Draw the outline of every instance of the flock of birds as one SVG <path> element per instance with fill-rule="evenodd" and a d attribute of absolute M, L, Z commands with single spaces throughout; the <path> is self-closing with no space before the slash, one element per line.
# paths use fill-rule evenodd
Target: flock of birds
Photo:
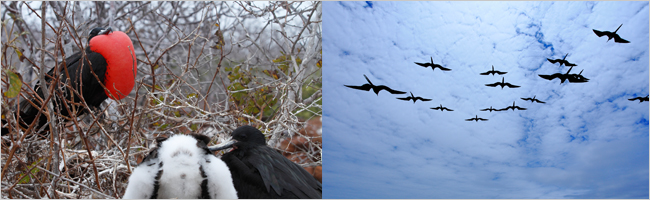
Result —
<path fill-rule="evenodd" d="M 570 67 L 566 73 L 558 73 L 547 75 L 540 74 L 537 76 L 550 81 L 557 78 L 560 79 L 560 85 L 566 81 L 570 83 L 584 83 L 590 81 L 581 74 L 583 70 L 576 74 L 570 74 L 573 67 L 577 65 L 566 60 L 568 53 L 561 59 L 554 59 L 546 58 L 550 63 L 554 64 L 558 63 L 562 66 Z M 382 89 L 392 94 L 405 94 L 406 92 L 396 90 L 384 85 L 374 85 L 364 73 L 367 83 L 360 86 L 348 85 L 343 86 L 359 90 L 368 91 L 372 89 L 374 93 L 378 94 Z M 623 39 L 616 33 L 622 25 L 622 24 L 613 32 L 605 31 L 601 31 L 593 29 L 593 31 L 598 37 L 607 36 L 609 40 L 614 39 L 614 42 L 619 43 L 629 43 L 629 41 Z M 430 63 L 425 63 L 413 62 L 416 64 L 425 68 L 430 67 L 433 71 L 437 68 L 443 71 L 450 71 L 452 70 L 434 62 L 432 57 Z M 490 87 L 495 87 L 500 86 L 502 90 L 504 87 L 513 88 L 519 88 L 520 86 L 505 82 L 505 77 L 502 77 L 502 81 L 484 85 Z M 504 108 L 496 109 L 491 106 L 488 108 L 482 109 L 479 111 L 506 111 L 510 109 L 515 110 L 526 110 L 527 108 L 516 106 L 513 100 L 513 105 Z M 407 101 L 413 101 L 414 104 L 417 100 L 424 101 L 431 101 L 431 99 L 415 96 L 410 91 L 410 96 L 396 99 Z M 491 70 L 479 74 L 481 75 L 503 75 L 509 73 L 495 70 L 493 65 Z M 534 103 L 547 103 L 536 99 L 536 94 L 532 98 L 520 98 L 525 101 L 530 101 Z M 650 95 L 645 97 L 638 97 L 627 99 L 631 101 L 639 100 L 640 102 L 647 101 Z M 488 119 L 480 118 L 476 114 L 474 118 L 465 119 L 465 121 L 488 121 Z M 454 111 L 441 105 L 437 107 L 431 107 L 430 109 L 445 111 Z"/>

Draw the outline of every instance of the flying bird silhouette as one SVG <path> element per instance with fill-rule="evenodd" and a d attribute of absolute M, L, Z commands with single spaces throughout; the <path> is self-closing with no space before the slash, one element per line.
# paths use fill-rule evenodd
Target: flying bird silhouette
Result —
<path fill-rule="evenodd" d="M 630 42 L 624 39 L 623 39 L 617 34 L 616 33 L 620 28 L 622 25 L 622 24 L 613 32 L 605 31 L 601 31 L 594 29 L 593 30 L 594 33 L 599 37 L 605 36 L 605 34 L 608 38 L 607 42 L 613 38 L 616 43 L 630 43 Z"/>
<path fill-rule="evenodd" d="M 502 75 L 507 73 L 508 72 L 503 72 L 495 70 L 494 71 L 494 67 L 492 64 L 492 70 L 485 72 L 479 74 L 482 75 L 487 75 L 492 74 L 494 77 L 494 74 L 497 74 Z"/>
<path fill-rule="evenodd" d="M 360 86 L 356 86 L 344 85 L 344 86 L 355 89 L 361 90 L 368 91 L 371 89 L 372 89 L 374 93 L 378 94 L 381 90 L 384 90 L 392 94 L 403 94 L 407 93 L 405 92 L 394 90 L 384 85 L 380 85 L 376 86 L 369 80 L 365 74 L 364 75 L 364 76 L 368 83 Z"/>
<path fill-rule="evenodd" d="M 558 62 L 559 62 L 561 67 L 563 65 L 571 67 L 572 66 L 577 66 L 576 64 L 570 63 L 566 60 L 567 55 L 568 57 L 568 52 L 564 57 L 563 59 L 556 59 L 550 60 L 552 59 L 547 58 L 548 61 L 554 64 Z"/>
<path fill-rule="evenodd" d="M 514 111 L 515 109 L 520 110 L 526 110 L 526 108 L 518 107 L 520 106 L 515 106 L 515 102 L 513 100 L 513 105 L 502 109 L 499 109 L 499 111 L 507 111 L 508 109 L 512 109 Z"/>
<path fill-rule="evenodd" d="M 496 109 L 492 108 L 492 106 L 489 108 L 479 110 L 482 111 L 491 111 L 489 112 L 496 111 L 500 111 L 500 109 Z"/>
<path fill-rule="evenodd" d="M 581 74 L 583 70 L 578 74 L 569 74 L 572 69 L 572 67 L 564 74 L 560 73 L 556 73 L 551 75 L 539 75 L 540 77 L 548 80 L 552 80 L 556 78 L 558 78 L 562 81 L 561 82 L 560 84 L 564 83 L 565 80 L 569 80 L 569 82 L 573 82 L 577 83 L 588 82 L 589 79 L 586 78 L 581 75 Z"/>
<path fill-rule="evenodd" d="M 643 102 L 644 101 L 649 101 L 649 98 L 650 94 L 649 96 L 643 97 L 637 97 L 630 99 L 627 100 L 632 101 L 638 100 L 640 101 L 639 103 Z"/>
<path fill-rule="evenodd" d="M 517 88 L 521 86 L 514 85 L 506 82 L 504 82 L 504 77 L 502 77 L 502 82 L 497 82 L 490 84 L 484 84 L 487 86 L 492 87 L 501 86 L 503 90 L 504 86 L 508 86 L 510 88 Z"/>
<path fill-rule="evenodd" d="M 488 121 L 488 119 L 478 118 L 477 114 L 475 118 L 465 119 L 465 121 L 474 121 L 478 122 L 479 120 L 484 121 Z"/>
<path fill-rule="evenodd" d="M 443 111 L 445 110 L 450 111 L 454 111 L 445 107 L 442 107 L 441 103 L 439 107 L 433 107 L 429 109 L 431 109 Z"/>
<path fill-rule="evenodd" d="M 413 104 L 414 103 L 418 100 L 425 101 L 431 101 L 431 99 L 427 99 L 417 96 L 419 97 L 415 97 L 412 93 L 411 91 L 410 94 L 412 95 L 404 98 L 396 98 L 401 100 L 408 101 L 413 100 Z"/>
<path fill-rule="evenodd" d="M 527 101 L 531 101 L 531 103 L 533 102 L 542 103 L 546 103 L 535 98 L 536 96 L 536 95 L 532 98 L 520 98 L 523 100 Z"/>
<path fill-rule="evenodd" d="M 435 64 L 434 65 L 433 60 L 431 56 L 431 62 L 429 63 L 423 63 L 413 62 L 416 64 L 426 68 L 427 67 L 431 67 L 434 72 L 435 70 L 435 68 L 439 68 L 444 71 L 450 71 L 451 69 L 440 66 L 442 65 Z"/>

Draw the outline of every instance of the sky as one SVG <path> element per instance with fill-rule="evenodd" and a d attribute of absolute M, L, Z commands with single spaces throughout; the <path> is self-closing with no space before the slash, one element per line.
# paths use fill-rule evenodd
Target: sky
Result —
<path fill-rule="evenodd" d="M 649 92 L 648 2 L 323 2 L 323 117 L 324 145 L 323 198 L 649 198 L 649 149 L 648 102 L 628 101 L 636 96 L 645 97 Z M 546 58 L 561 59 L 568 53 L 568 62 L 577 64 L 570 73 L 579 73 L 590 80 L 586 83 L 560 83 L 559 79 L 548 81 L 537 76 L 541 74 L 566 73 L 569 68 L 550 63 Z M 408 93 L 400 94 L 355 90 L 343 85 L 365 85 L 364 74 L 376 85 L 383 85 Z M 617 34 L 632 43 L 624 44 L 596 36 L 592 30 L 613 31 L 623 23 Z M 498 109 L 512 105 L 513 101 L 525 110 L 493 112 L 478 111 L 491 106 Z M 426 102 L 409 102 L 395 99 L 409 93 L 433 100 Z M 434 62 L 453 70 L 449 71 L 420 67 L 413 62 L 429 63 L 432 56 Z M 498 82 L 502 79 L 521 88 L 486 87 L 491 83 Z M 508 74 L 481 76 L 492 67 Z M 546 104 L 534 103 L 520 99 L 534 96 Z M 455 111 L 450 112 L 428 109 L 441 105 Z M 489 121 L 464 121 L 477 115 Z"/>

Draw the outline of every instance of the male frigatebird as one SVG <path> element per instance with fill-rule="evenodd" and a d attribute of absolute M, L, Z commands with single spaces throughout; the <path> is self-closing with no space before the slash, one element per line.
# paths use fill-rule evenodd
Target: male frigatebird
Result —
<path fill-rule="evenodd" d="M 209 137 L 202 135 L 194 135 L 176 134 L 167 138 L 161 137 L 157 138 L 157 145 L 132 172 L 128 180 L 128 184 L 122 199 L 234 199 L 238 198 L 237 194 L 230 171 L 225 163 L 217 157 L 208 149 L 207 145 L 210 141 Z"/>
<path fill-rule="evenodd" d="M 355 89 L 361 90 L 368 91 L 371 89 L 378 95 L 378 94 L 381 90 L 385 90 L 390 93 L 393 94 L 403 94 L 407 93 L 405 92 L 394 90 L 384 85 L 380 85 L 376 86 L 369 80 L 365 74 L 364 75 L 364 76 L 368 83 L 360 86 L 356 86 L 344 85 L 344 86 Z"/>
<path fill-rule="evenodd" d="M 427 67 L 431 67 L 434 72 L 435 70 L 435 68 L 439 68 L 444 71 L 450 71 L 451 69 L 443 67 L 442 66 L 438 64 L 434 64 L 433 61 L 432 56 L 431 58 L 431 62 L 429 63 L 421 63 L 415 62 L 415 64 L 419 65 L 426 68 Z"/>
<path fill-rule="evenodd" d="M 561 73 L 555 73 L 551 75 L 539 75 L 540 77 L 548 80 L 552 80 L 556 78 L 559 78 L 561 81 L 561 85 L 565 80 L 569 80 L 569 82 L 573 82 L 577 83 L 588 82 L 589 79 L 586 78 L 581 75 L 581 74 L 583 70 L 578 74 L 569 74 L 572 69 L 572 66 L 567 72 L 563 74 Z"/>
<path fill-rule="evenodd" d="M 415 97 L 412 93 L 411 91 L 410 94 L 412 95 L 404 98 L 396 98 L 401 100 L 408 101 L 413 100 L 413 104 L 414 103 L 418 100 L 425 101 L 431 101 L 431 99 L 427 99 L 417 96 L 419 97 Z"/>
<path fill-rule="evenodd" d="M 507 73 L 508 72 L 503 72 L 495 70 L 494 71 L 494 67 L 492 64 L 492 70 L 490 70 L 486 72 L 480 73 L 480 75 L 487 75 L 492 74 L 494 77 L 494 74 L 497 74 L 502 75 Z"/>
<path fill-rule="evenodd" d="M 475 118 L 465 119 L 465 121 L 474 121 L 474 119 L 477 123 L 479 120 L 484 121 L 488 121 L 488 119 L 478 118 L 477 114 Z"/>
<path fill-rule="evenodd" d="M 482 111 L 491 111 L 489 112 L 495 111 L 499 111 L 501 110 L 492 108 L 492 106 L 489 108 L 479 110 Z"/>
<path fill-rule="evenodd" d="M 616 43 L 630 43 L 630 42 L 624 39 L 623 39 L 617 34 L 616 33 L 620 28 L 622 25 L 622 24 L 613 32 L 605 31 L 601 31 L 594 29 L 593 30 L 594 33 L 599 37 L 606 35 L 608 38 L 607 42 L 613 38 Z"/>
<path fill-rule="evenodd" d="M 438 107 L 433 107 L 429 109 L 431 109 L 443 111 L 445 110 L 450 111 L 454 111 L 445 107 L 443 107 L 440 103 L 440 106 Z"/>
<path fill-rule="evenodd" d="M 527 101 L 531 101 L 531 103 L 533 102 L 542 103 L 546 103 L 535 98 L 536 96 L 536 95 L 532 98 L 520 98 L 523 100 Z"/>
<path fill-rule="evenodd" d="M 577 66 L 576 64 L 570 63 L 566 60 L 567 55 L 568 57 L 568 52 L 564 57 L 563 59 L 556 59 L 550 60 L 552 59 L 547 58 L 548 61 L 554 64 L 558 62 L 559 62 L 561 67 L 563 65 L 571 67 L 572 66 Z"/>
<path fill-rule="evenodd" d="M 504 77 L 502 77 L 502 82 L 497 82 L 490 84 L 484 84 L 487 86 L 492 87 L 501 86 L 503 90 L 504 86 L 508 86 L 510 88 L 517 88 L 521 86 L 514 85 L 506 82 L 504 82 Z"/>
<path fill-rule="evenodd" d="M 51 69 L 45 77 L 48 86 L 55 80 L 55 76 L 60 76 L 59 80 L 54 87 L 57 91 L 53 92 L 56 97 L 52 99 L 55 111 L 62 114 L 65 120 L 77 115 L 89 112 L 85 107 L 73 107 L 73 105 L 87 104 L 91 109 L 98 108 L 103 101 L 108 98 L 119 100 L 125 98 L 132 90 L 137 72 L 137 65 L 132 41 L 126 34 L 120 31 L 112 31 L 111 27 L 103 28 L 99 27 L 91 30 L 88 40 L 88 47 L 84 50 L 85 56 L 80 52 L 74 54 L 69 57 L 60 65 Z M 32 130 L 37 131 L 48 122 L 44 114 L 39 112 L 42 102 L 33 98 L 21 101 L 20 106 L 20 126 L 26 129 L 33 123 L 37 122 Z M 41 99 L 45 99 L 43 90 L 38 82 L 33 89 Z M 59 93 L 63 94 L 64 98 L 59 98 Z M 75 113 L 69 113 L 68 110 L 75 110 Z M 69 88 L 76 90 L 72 92 Z"/>
<path fill-rule="evenodd" d="M 645 97 L 637 97 L 630 99 L 627 100 L 632 101 L 638 100 L 640 101 L 639 103 L 643 102 L 644 101 L 649 101 L 649 97 L 650 95 L 649 95 Z"/>
<path fill-rule="evenodd" d="M 235 129 L 232 133 L 232 138 L 233 142 L 225 142 L 216 147 L 211 147 L 210 150 L 215 151 L 232 147 L 232 150 L 224 154 L 221 159 L 226 163 L 230 170 L 233 179 L 234 185 L 240 199 L 264 199 L 287 198 L 293 199 L 304 198 L 311 198 L 318 199 L 322 198 L 322 186 L 320 182 L 299 165 L 291 161 L 285 157 L 276 150 L 267 146 L 264 134 L 254 127 L 246 125 Z"/>
<path fill-rule="evenodd" d="M 514 111 L 515 109 L 520 110 L 526 110 L 526 108 L 518 107 L 520 106 L 515 106 L 515 102 L 513 100 L 513 105 L 511 106 L 509 106 L 505 108 L 500 109 L 497 111 L 507 111 L 508 109 L 512 109 Z"/>

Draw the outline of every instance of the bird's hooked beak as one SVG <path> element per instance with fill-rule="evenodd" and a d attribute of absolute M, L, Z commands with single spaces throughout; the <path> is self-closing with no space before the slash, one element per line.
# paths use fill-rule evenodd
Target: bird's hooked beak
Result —
<path fill-rule="evenodd" d="M 231 138 L 230 139 L 217 145 L 209 147 L 207 148 L 212 152 L 214 152 L 226 149 L 233 147 L 236 142 L 236 141 Z"/>
<path fill-rule="evenodd" d="M 98 35 L 106 34 L 104 35 L 106 35 L 112 32 L 112 28 L 111 27 L 107 27 L 107 28 L 99 32 Z"/>

